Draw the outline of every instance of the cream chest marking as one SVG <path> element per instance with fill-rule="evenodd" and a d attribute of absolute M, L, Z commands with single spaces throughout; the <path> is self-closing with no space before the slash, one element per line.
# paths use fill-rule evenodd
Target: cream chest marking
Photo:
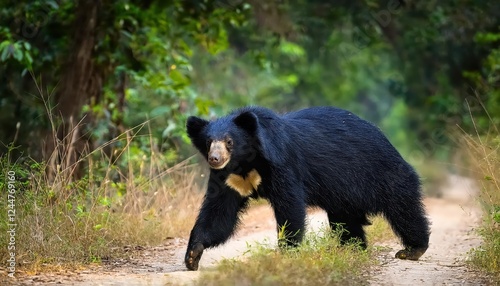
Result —
<path fill-rule="evenodd" d="M 262 180 L 262 179 L 256 170 L 252 169 L 245 177 L 239 175 L 233 174 L 229 175 L 225 182 L 227 186 L 238 192 L 241 195 L 245 197 L 250 196 L 254 190 L 257 190 Z"/>

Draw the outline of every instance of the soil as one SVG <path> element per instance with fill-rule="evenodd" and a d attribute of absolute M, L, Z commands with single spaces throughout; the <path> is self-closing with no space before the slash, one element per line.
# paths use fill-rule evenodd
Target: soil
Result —
<path fill-rule="evenodd" d="M 435 198 L 429 198 L 424 201 L 432 224 L 429 250 L 417 261 L 407 261 L 395 260 L 393 256 L 394 250 L 398 249 L 398 243 L 392 240 L 384 245 L 391 250 L 378 256 L 381 266 L 377 267 L 370 281 L 372 285 L 490 285 L 491 283 L 484 275 L 472 270 L 466 263 L 469 258 L 469 251 L 473 248 L 478 247 L 481 241 L 477 234 L 476 229 L 480 224 L 481 220 L 479 208 L 472 198 L 476 196 L 472 181 L 460 177 L 452 176 L 446 189 L 442 191 L 443 197 L 439 199 Z"/>
<path fill-rule="evenodd" d="M 442 198 L 426 198 L 425 203 L 432 224 L 431 229 L 430 247 L 419 261 L 404 261 L 394 258 L 395 252 L 402 248 L 396 240 L 374 245 L 380 250 L 377 258 L 380 263 L 367 271 L 368 284 L 375 285 L 489 285 L 493 284 L 486 277 L 467 266 L 468 252 L 473 248 L 479 246 L 481 241 L 475 230 L 480 223 L 480 211 L 472 198 L 476 197 L 475 188 L 471 180 L 455 176 L 451 176 Z M 185 238 L 170 238 L 162 245 L 151 248 L 134 247 L 130 249 L 132 255 L 126 259 L 117 259 L 89 269 L 64 273 L 46 273 L 35 275 L 22 275 L 16 279 L 0 280 L 0 284 L 8 283 L 18 285 L 158 285 L 192 285 L 198 277 L 199 271 L 186 271 L 183 261 L 187 242 Z M 224 258 L 245 257 L 249 243 L 266 242 L 272 245 L 276 244 L 275 224 L 272 211 L 269 206 L 260 204 L 252 207 L 242 219 L 242 223 L 236 235 L 223 246 L 205 251 L 200 264 L 200 270 L 212 267 Z M 312 231 L 327 223 L 326 215 L 318 210 L 308 213 L 308 226 Z"/>

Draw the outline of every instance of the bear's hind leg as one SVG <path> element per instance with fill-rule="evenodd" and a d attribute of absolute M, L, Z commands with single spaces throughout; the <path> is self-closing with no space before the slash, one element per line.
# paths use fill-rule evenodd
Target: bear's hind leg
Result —
<path fill-rule="evenodd" d="M 395 256 L 396 258 L 410 260 L 418 260 L 426 251 L 428 247 L 430 232 L 429 227 L 429 223 L 425 215 L 424 208 L 420 201 L 415 202 L 402 205 L 391 206 L 389 210 L 386 211 L 385 216 L 396 235 L 400 237 L 405 248 L 397 252 Z"/>
<path fill-rule="evenodd" d="M 293 188 L 291 185 L 289 193 L 275 191 L 269 196 L 269 200 L 273 208 L 277 224 L 278 242 L 280 246 L 297 246 L 302 241 L 305 231 L 306 206 L 304 200 L 301 196 L 301 191 L 297 188 Z"/>
<path fill-rule="evenodd" d="M 305 229 L 305 219 L 306 215 L 305 206 L 301 206 L 298 204 L 294 210 L 290 212 L 284 211 L 285 207 L 280 209 L 275 207 L 274 206 L 275 216 L 277 223 L 278 241 L 280 246 L 297 246 L 302 240 L 304 235 Z"/>
<path fill-rule="evenodd" d="M 366 218 L 362 219 L 356 218 L 347 218 L 347 216 L 341 216 L 330 213 L 328 213 L 328 217 L 331 227 L 334 232 L 340 232 L 340 240 L 341 244 L 345 244 L 354 241 L 358 241 L 363 249 L 366 249 L 367 246 L 365 233 L 362 225 L 368 224 Z"/>

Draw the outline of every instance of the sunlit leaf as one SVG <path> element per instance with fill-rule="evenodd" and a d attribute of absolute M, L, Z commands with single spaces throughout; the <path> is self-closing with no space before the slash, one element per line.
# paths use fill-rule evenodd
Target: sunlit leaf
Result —
<path fill-rule="evenodd" d="M 169 75 L 172 80 L 173 80 L 175 84 L 180 85 L 186 85 L 190 82 L 188 78 L 182 74 L 179 70 L 175 69 L 176 70 L 171 70 Z"/>

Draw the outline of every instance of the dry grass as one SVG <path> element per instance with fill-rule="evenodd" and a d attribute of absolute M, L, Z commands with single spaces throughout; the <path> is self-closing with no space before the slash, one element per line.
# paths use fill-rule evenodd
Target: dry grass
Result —
<path fill-rule="evenodd" d="M 304 243 L 296 249 L 279 250 L 271 248 L 266 244 L 249 245 L 249 257 L 224 260 L 216 268 L 204 271 L 198 281 L 198 285 L 345 285 L 362 285 L 368 276 L 370 267 L 377 264 L 376 257 L 378 249 L 374 244 L 396 239 L 388 223 L 380 216 L 370 218 L 372 225 L 365 228 L 369 245 L 368 250 L 364 251 L 354 244 L 343 246 L 339 245 L 338 234 L 332 234 L 329 228 L 322 229 L 318 232 L 308 233 Z"/>
<path fill-rule="evenodd" d="M 369 251 L 363 251 L 356 245 L 340 246 L 337 237 L 331 235 L 328 229 L 326 234 L 321 235 L 316 234 L 308 235 L 300 247 L 281 250 L 272 249 L 262 245 L 251 246 L 251 255 L 242 261 L 234 260 L 223 260 L 215 269 L 203 271 L 197 285 L 333 285 L 354 284 L 358 285 L 363 282 L 362 272 L 372 263 Z"/>
<path fill-rule="evenodd" d="M 201 199 L 201 192 L 196 192 L 203 180 L 199 180 L 196 176 L 200 171 L 187 160 L 169 167 L 164 155 L 155 151 L 151 144 L 150 152 L 146 153 L 136 146 L 134 140 L 145 139 L 132 136 L 133 130 L 129 130 L 75 162 L 64 157 L 72 155 L 72 139 L 60 141 L 52 158 L 59 156 L 57 160 L 49 160 L 49 164 L 42 164 L 26 159 L 22 162 L 11 161 L 10 153 L 0 159 L 0 169 L 15 172 L 16 246 L 15 252 L 19 269 L 35 273 L 42 267 L 54 268 L 58 265 L 77 266 L 83 263 L 96 262 L 116 256 L 123 255 L 125 246 L 158 244 L 168 237 L 186 235 L 194 221 L 197 208 Z M 7 239 L 1 239 L 0 244 L 0 259 L 5 261 L 8 257 Z M 86 163 L 86 172 L 81 179 L 74 179 L 76 164 Z M 104 148 L 109 145 L 124 146 L 116 149 L 112 160 L 104 154 Z M 3 197 L 0 201 L 0 209 L 7 210 L 7 201 Z M 7 179 L 4 175 L 0 180 L 0 187 L 6 187 Z M 1 211 L 0 220 L 7 221 L 7 211 Z M 7 225 L 1 224 L 0 232 L 6 233 Z M 75 134 L 70 134 L 68 138 L 73 138 Z"/>
<path fill-rule="evenodd" d="M 464 144 L 467 148 L 469 153 L 468 160 L 470 161 L 472 174 L 475 175 L 481 187 L 481 191 L 479 196 L 479 200 L 482 205 L 484 212 L 483 218 L 484 218 L 483 224 L 480 229 L 480 233 L 483 238 L 483 243 L 479 248 L 472 250 L 472 264 L 490 273 L 498 279 L 500 279 L 500 133 L 496 128 L 493 132 L 487 135 L 481 135 L 476 131 L 476 136 L 468 135 L 463 135 Z"/>

